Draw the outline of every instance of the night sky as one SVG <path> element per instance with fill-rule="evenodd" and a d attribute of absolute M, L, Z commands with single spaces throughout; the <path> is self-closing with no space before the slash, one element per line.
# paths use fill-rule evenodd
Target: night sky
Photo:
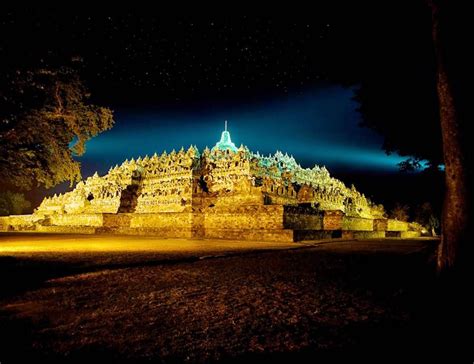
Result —
<path fill-rule="evenodd" d="M 215 144 L 227 119 L 234 143 L 247 145 L 251 150 L 269 154 L 279 150 L 292 154 L 303 166 L 326 165 L 331 173 L 348 178 L 361 174 L 384 175 L 397 173 L 397 165 L 403 158 L 396 155 L 386 155 L 381 148 L 383 139 L 373 131 L 359 126 L 360 118 L 353 96 L 358 84 L 351 82 L 352 74 L 376 70 L 382 76 L 391 71 L 381 66 L 384 59 L 396 57 L 397 45 L 403 44 L 417 50 L 419 37 L 425 39 L 429 32 L 414 32 L 426 19 L 393 11 L 388 19 L 385 10 L 376 17 L 369 16 L 365 9 L 359 7 L 355 13 L 347 7 L 342 13 L 336 4 L 332 9 L 322 8 L 305 17 L 263 17 L 235 16 L 215 17 L 157 16 L 144 12 L 67 12 L 63 10 L 5 10 L 0 17 L 0 58 L 4 67 L 12 68 L 53 66 L 72 63 L 81 69 L 81 74 L 90 90 L 93 102 L 114 109 L 116 123 L 113 129 L 88 142 L 86 154 L 82 157 L 84 178 L 94 172 L 105 173 L 109 167 L 126 159 L 194 144 L 201 148 Z M 382 26 L 393 31 L 386 34 L 389 39 L 382 43 L 378 40 L 376 30 Z"/>
<path fill-rule="evenodd" d="M 229 130 L 234 141 L 238 146 L 242 143 L 252 150 L 267 154 L 274 153 L 277 149 L 293 154 L 304 166 L 311 166 L 315 163 L 324 164 L 336 170 L 374 170 L 393 171 L 397 169 L 396 165 L 402 158 L 394 155 L 388 156 L 380 149 L 381 138 L 376 136 L 373 131 L 359 127 L 355 101 L 351 100 L 353 90 L 335 86 L 327 86 L 285 96 L 275 96 L 265 101 L 244 103 L 234 103 L 189 107 L 184 110 L 178 107 L 147 109 L 142 111 L 126 109 L 117 110 L 117 125 L 111 130 L 89 142 L 88 151 L 84 158 L 85 164 L 95 164 L 99 171 L 106 171 L 106 167 L 132 157 L 136 157 L 190 145 L 195 144 L 202 150 L 206 145 L 211 147 L 217 142 L 224 127 L 224 120 L 228 120 Z"/>

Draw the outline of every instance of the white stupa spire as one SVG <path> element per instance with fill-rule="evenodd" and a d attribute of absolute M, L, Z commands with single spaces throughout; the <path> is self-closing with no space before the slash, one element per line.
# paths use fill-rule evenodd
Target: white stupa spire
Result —
<path fill-rule="evenodd" d="M 225 130 L 221 133 L 221 138 L 212 149 L 213 150 L 219 149 L 220 150 L 230 150 L 235 153 L 238 149 L 232 141 L 231 138 L 230 134 L 227 129 L 227 120 L 225 120 Z"/>

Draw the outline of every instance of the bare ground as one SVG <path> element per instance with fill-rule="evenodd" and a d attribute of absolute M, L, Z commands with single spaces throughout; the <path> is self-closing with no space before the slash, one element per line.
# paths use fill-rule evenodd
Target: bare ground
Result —
<path fill-rule="evenodd" d="M 286 361 L 345 355 L 376 358 L 383 353 L 385 359 L 400 357 L 411 350 L 427 356 L 435 355 L 441 343 L 452 348 L 453 344 L 435 331 L 449 324 L 436 319 L 437 299 L 433 254 L 437 240 L 396 240 L 342 241 L 323 244 L 270 244 L 194 241 L 157 241 L 144 238 L 134 240 L 135 248 L 100 250 L 100 239 L 91 244 L 86 238 L 69 251 L 57 249 L 57 243 L 65 237 L 58 236 L 49 243 L 44 238 L 31 235 L 23 238 L 3 236 L 0 245 L 2 284 L 0 332 L 3 336 L 0 346 L 0 362 L 43 361 L 83 361 L 93 359 L 121 362 L 132 361 L 158 362 L 263 361 Z M 109 238 L 101 246 L 129 246 L 130 238 Z M 39 252 L 25 248 L 25 241 L 42 246 Z"/>

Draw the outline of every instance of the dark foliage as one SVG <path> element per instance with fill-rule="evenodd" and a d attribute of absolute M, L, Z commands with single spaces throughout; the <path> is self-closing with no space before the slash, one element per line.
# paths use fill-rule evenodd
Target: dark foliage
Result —
<path fill-rule="evenodd" d="M 80 180 L 80 164 L 72 157 L 82 155 L 85 151 L 85 144 L 87 140 L 112 127 L 113 123 L 112 113 L 110 109 L 88 103 L 89 94 L 77 72 L 70 68 L 42 68 L 33 70 L 19 70 L 4 73 L 1 79 L 0 90 L 0 182 L 14 186 L 18 189 L 28 189 L 36 184 L 51 187 L 65 181 L 74 182 Z"/>

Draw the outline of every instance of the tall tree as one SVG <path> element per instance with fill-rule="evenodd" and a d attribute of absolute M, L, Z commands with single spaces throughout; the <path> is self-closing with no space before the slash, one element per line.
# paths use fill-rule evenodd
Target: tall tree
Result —
<path fill-rule="evenodd" d="M 80 180 L 80 163 L 73 158 L 82 155 L 85 151 L 85 145 L 88 140 L 113 126 L 113 115 L 110 109 L 88 103 L 90 95 L 80 78 L 76 70 L 65 67 L 56 69 L 47 68 L 6 73 L 2 76 L 0 90 L 0 182 L 21 189 L 28 189 L 35 185 L 51 187 L 65 181 L 74 182 Z"/>
<path fill-rule="evenodd" d="M 450 36 L 444 32 L 447 20 L 454 20 L 450 17 L 452 9 L 448 8 L 446 1 L 429 1 L 432 12 L 432 32 L 437 68 L 437 90 L 439 101 L 440 119 L 445 169 L 445 181 L 446 189 L 442 220 L 442 233 L 438 253 L 438 270 L 443 270 L 455 267 L 460 261 L 469 259 L 469 223 L 472 211 L 469 184 L 469 165 L 466 139 L 464 135 L 464 122 L 463 107 L 459 106 L 454 87 L 456 77 L 449 73 L 454 65 L 447 60 L 447 46 L 445 42 Z M 451 60 L 455 59 L 454 54 Z"/>
<path fill-rule="evenodd" d="M 471 193 L 472 175 L 470 155 L 468 151 L 467 124 L 472 118 L 472 108 L 466 92 L 471 86 L 467 81 L 472 65 L 466 56 L 466 44 L 463 40 L 471 20 L 461 18 L 468 13 L 459 2 L 439 0 L 425 0 L 425 2 L 413 2 L 408 6 L 400 4 L 399 13 L 391 11 L 384 20 L 388 23 L 383 28 L 384 42 L 373 43 L 365 40 L 367 68 L 361 67 L 360 87 L 356 93 L 356 99 L 359 103 L 364 125 L 376 130 L 384 136 L 384 149 L 388 152 L 395 152 L 409 158 L 401 165 L 407 169 L 416 169 L 422 166 L 422 161 L 427 161 L 433 178 L 436 174 L 435 168 L 444 164 L 445 193 L 442 218 L 442 236 L 438 254 L 438 270 L 443 271 L 461 264 L 460 259 L 465 261 L 470 258 L 470 246 L 468 241 L 472 211 Z M 431 203 L 438 197 L 433 194 Z"/>

